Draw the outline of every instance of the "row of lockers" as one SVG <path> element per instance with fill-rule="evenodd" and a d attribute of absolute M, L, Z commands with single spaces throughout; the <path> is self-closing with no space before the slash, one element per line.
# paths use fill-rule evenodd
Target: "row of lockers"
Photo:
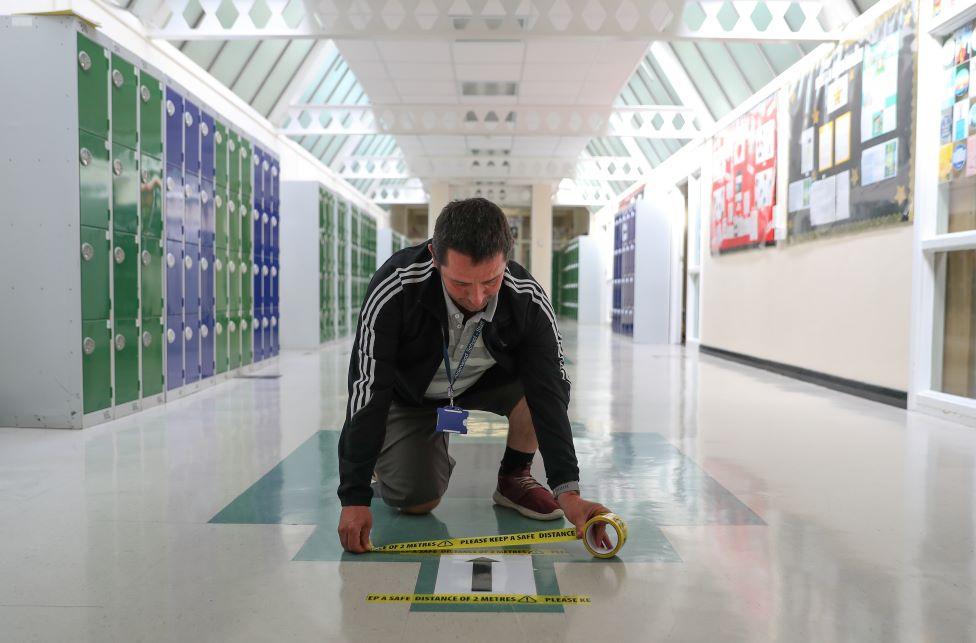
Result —
<path fill-rule="evenodd" d="M 627 335 L 634 335 L 634 294 L 636 250 L 636 226 L 637 202 L 635 201 L 617 213 L 614 220 L 613 272 L 611 317 L 613 331 Z"/>

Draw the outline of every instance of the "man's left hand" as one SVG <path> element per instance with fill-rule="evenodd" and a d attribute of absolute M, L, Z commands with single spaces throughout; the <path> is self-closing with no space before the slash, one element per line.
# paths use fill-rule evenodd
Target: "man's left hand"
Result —
<path fill-rule="evenodd" d="M 577 492 L 566 492 L 558 495 L 557 502 L 564 511 L 565 517 L 576 527 L 577 539 L 585 538 L 584 528 L 586 523 L 592 518 L 598 515 L 612 513 L 609 509 L 600 504 L 582 499 Z M 612 543 L 606 532 L 606 524 L 600 524 L 595 527 L 594 544 L 609 549 L 613 547 Z"/>

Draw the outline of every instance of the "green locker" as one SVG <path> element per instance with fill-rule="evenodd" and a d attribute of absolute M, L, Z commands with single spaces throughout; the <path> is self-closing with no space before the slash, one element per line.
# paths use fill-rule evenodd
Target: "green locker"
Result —
<path fill-rule="evenodd" d="M 227 211 L 228 203 L 226 195 L 226 189 L 217 185 L 214 201 L 215 223 L 215 247 L 227 249 L 229 245 L 229 229 Z"/>
<path fill-rule="evenodd" d="M 241 139 L 240 165 L 241 179 L 241 191 L 247 193 L 252 193 L 252 179 L 253 175 L 252 160 L 252 147 L 251 142 L 245 139 Z M 250 199 L 245 199 L 245 203 L 251 204 Z"/>
<path fill-rule="evenodd" d="M 121 144 L 132 149 L 138 149 L 138 106 L 139 80 L 134 66 L 113 53 L 112 57 L 111 84 L 111 128 L 113 145 Z"/>
<path fill-rule="evenodd" d="M 118 232 L 133 234 L 137 233 L 139 224 L 140 175 L 138 165 L 138 156 L 134 149 L 113 144 L 112 178 L 113 227 Z"/>
<path fill-rule="evenodd" d="M 245 192 L 242 196 L 242 203 L 240 209 L 242 214 L 241 221 L 241 251 L 243 257 L 250 257 L 252 253 L 253 222 L 251 217 L 251 213 L 253 206 L 252 196 L 249 192 Z"/>
<path fill-rule="evenodd" d="M 140 256 L 141 264 L 141 288 L 140 297 L 142 318 L 158 318 L 164 315 L 163 267 L 164 257 L 163 241 L 159 238 L 149 237 L 143 237 Z"/>
<path fill-rule="evenodd" d="M 141 231 L 143 235 L 162 238 L 163 234 L 163 201 L 164 197 L 163 184 L 163 162 L 157 158 L 143 154 L 141 158 L 140 188 L 141 200 Z"/>
<path fill-rule="evenodd" d="M 215 328 L 215 369 L 218 374 L 228 371 L 228 349 L 229 345 L 228 338 L 228 316 L 224 313 L 218 312 Z"/>
<path fill-rule="evenodd" d="M 230 131 L 228 145 L 228 171 L 230 191 L 231 195 L 239 195 L 241 188 L 240 153 L 240 139 L 236 133 Z"/>
<path fill-rule="evenodd" d="M 228 133 L 225 125 L 218 121 L 215 124 L 215 182 L 217 186 L 226 188 L 229 181 L 229 170 L 227 152 L 228 154 Z"/>
<path fill-rule="evenodd" d="M 241 321 L 239 315 L 232 314 L 229 318 L 228 325 L 228 368 L 231 370 L 241 367 Z"/>
<path fill-rule="evenodd" d="M 108 320 L 82 321 L 82 358 L 83 380 L 83 412 L 86 414 L 108 408 L 112 403 L 111 368 L 112 351 L 111 330 Z"/>
<path fill-rule="evenodd" d="M 143 318 L 141 322 L 142 380 L 142 397 L 150 397 L 163 392 L 164 388 L 164 374 L 163 359 L 164 343 L 163 339 L 164 325 L 161 317 Z"/>
<path fill-rule="evenodd" d="M 229 310 L 232 316 L 241 309 L 241 283 L 242 279 L 241 274 L 242 269 L 239 261 L 236 261 L 232 255 L 228 262 L 229 292 Z"/>
<path fill-rule="evenodd" d="M 241 361 L 242 365 L 247 365 L 252 363 L 253 359 L 252 349 L 253 341 L 253 325 L 249 313 L 245 312 L 241 320 Z"/>
<path fill-rule="evenodd" d="M 239 256 L 242 248 L 241 239 L 242 221 L 241 210 L 242 206 L 231 197 L 228 202 L 229 249 L 232 257 Z"/>
<path fill-rule="evenodd" d="M 111 181 L 110 158 L 107 140 L 81 130 L 79 138 L 80 221 L 81 225 L 108 229 L 110 220 L 110 193 Z"/>
<path fill-rule="evenodd" d="M 78 90 L 79 128 L 103 139 L 107 139 L 109 130 L 109 89 L 109 62 L 105 50 L 79 32 L 77 42 L 79 71 L 78 72 Z"/>
<path fill-rule="evenodd" d="M 122 233 L 115 233 L 113 241 L 112 259 L 114 264 L 113 271 L 114 292 L 113 297 L 113 318 L 118 319 L 135 319 L 138 315 L 139 304 L 138 299 L 138 264 L 140 260 L 139 247 L 136 236 Z"/>
<path fill-rule="evenodd" d="M 115 404 L 118 405 L 137 400 L 140 392 L 139 351 L 140 333 L 135 319 L 116 319 L 113 343 L 115 366 Z"/>
<path fill-rule="evenodd" d="M 110 315 L 111 306 L 110 295 L 110 259 L 111 245 L 107 230 L 82 226 L 80 230 L 81 250 L 81 299 L 83 320 L 107 319 Z"/>
<path fill-rule="evenodd" d="M 140 111 L 140 149 L 143 155 L 148 155 L 161 160 L 163 156 L 163 118 L 162 114 L 163 94 L 163 87 L 160 81 L 151 75 L 143 71 L 140 75 L 139 99 Z"/>
<path fill-rule="evenodd" d="M 253 279 L 253 274 L 256 264 L 251 264 L 244 260 L 241 265 L 241 309 L 244 314 L 248 314 L 252 309 Z"/>
<path fill-rule="evenodd" d="M 215 279 L 215 309 L 218 314 L 222 313 L 226 314 L 229 304 L 228 281 L 228 257 L 226 248 L 216 248 L 214 271 Z"/>

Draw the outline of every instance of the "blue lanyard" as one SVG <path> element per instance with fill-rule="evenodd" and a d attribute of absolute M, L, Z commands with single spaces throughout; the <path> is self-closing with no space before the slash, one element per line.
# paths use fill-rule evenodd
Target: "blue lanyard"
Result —
<path fill-rule="evenodd" d="M 452 377 L 447 342 L 443 345 L 443 353 L 445 369 L 448 382 L 448 392 L 451 406 L 454 406 L 454 384 L 460 376 L 464 368 L 472 350 L 480 335 L 486 322 L 483 317 L 477 325 L 463 353 L 460 361 Z"/>

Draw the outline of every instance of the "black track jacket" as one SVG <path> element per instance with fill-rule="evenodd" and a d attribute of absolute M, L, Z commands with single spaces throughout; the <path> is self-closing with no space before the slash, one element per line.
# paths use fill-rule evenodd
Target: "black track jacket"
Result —
<path fill-rule="evenodd" d="M 385 438 L 387 417 L 392 400 L 407 406 L 419 406 L 437 368 L 442 366 L 442 344 L 447 325 L 447 312 L 439 272 L 433 265 L 427 242 L 398 251 L 373 275 L 361 310 L 349 366 L 348 384 L 349 400 L 338 447 L 340 482 L 338 493 L 342 506 L 371 504 L 371 476 Z M 562 348 L 553 310 L 545 291 L 521 265 L 510 261 L 505 272 L 494 319 L 483 330 L 484 345 L 500 367 L 520 378 L 534 424 L 550 487 L 579 480 L 578 467 L 567 411 L 571 386 L 564 369 Z"/>

